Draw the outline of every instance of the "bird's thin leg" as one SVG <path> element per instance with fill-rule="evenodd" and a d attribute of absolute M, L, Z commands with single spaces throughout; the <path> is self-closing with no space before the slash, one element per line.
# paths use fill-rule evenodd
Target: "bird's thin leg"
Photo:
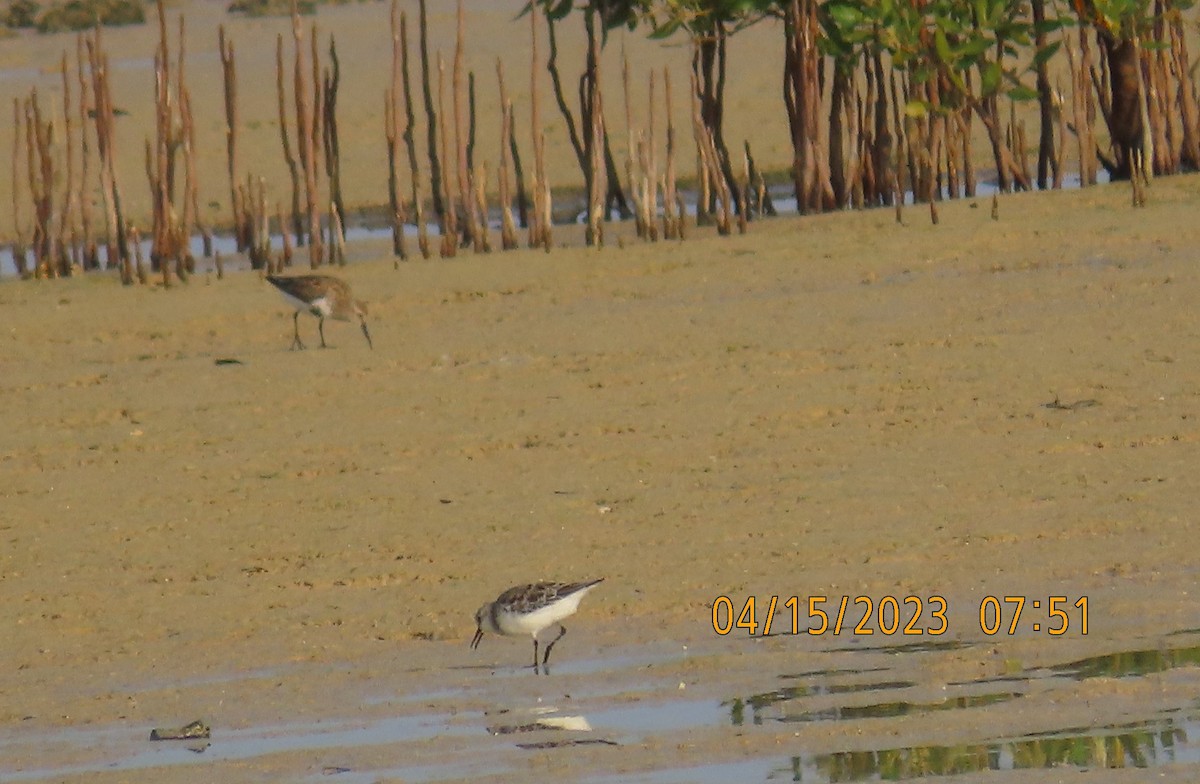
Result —
<path fill-rule="evenodd" d="M 565 626 L 560 625 L 559 634 L 546 646 L 542 663 L 543 665 L 547 664 L 551 650 L 554 644 L 565 635 L 566 631 Z"/>
<path fill-rule="evenodd" d="M 533 665 L 536 673 L 538 666 L 538 642 L 535 636 L 533 642 L 533 649 L 534 653 L 533 660 Z"/>
<path fill-rule="evenodd" d="M 321 348 L 327 348 L 323 334 L 323 327 L 324 317 L 322 316 L 319 321 L 319 332 L 321 339 Z"/>
<path fill-rule="evenodd" d="M 298 328 L 298 321 L 299 311 L 294 312 L 294 340 L 292 346 L 292 350 L 303 349 L 305 348 L 300 338 Z"/>
<path fill-rule="evenodd" d="M 362 330 L 365 337 L 368 343 L 369 348 L 373 350 L 373 345 L 370 337 L 365 318 L 360 317 L 360 321 Z"/>

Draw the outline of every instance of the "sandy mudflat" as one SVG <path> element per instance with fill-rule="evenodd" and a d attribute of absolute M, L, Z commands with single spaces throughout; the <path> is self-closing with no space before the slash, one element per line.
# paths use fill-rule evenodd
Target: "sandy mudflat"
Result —
<path fill-rule="evenodd" d="M 45 780 L 194 781 L 199 764 L 217 781 L 322 780 L 327 767 L 350 769 L 326 780 L 579 779 L 714 762 L 736 766 L 727 780 L 764 777 L 735 765 L 821 752 L 976 740 L 1137 720 L 1149 711 L 1193 709 L 1198 680 L 1191 665 L 1130 679 L 1093 678 L 959 721 L 950 712 L 864 721 L 736 726 L 728 701 L 777 688 L 781 673 L 873 670 L 926 690 L 1116 651 L 1178 647 L 1168 633 L 1198 628 L 1194 531 L 1200 432 L 1196 177 L 1155 181 L 1147 209 L 1131 210 L 1126 187 L 1005 198 L 994 222 L 987 201 L 944 204 L 938 227 L 914 209 L 898 227 L 889 211 L 760 222 L 747 236 L 606 249 L 516 253 L 394 265 L 380 250 L 341 273 L 371 305 L 372 352 L 352 324 L 327 323 L 332 350 L 289 351 L 291 311 L 254 273 L 196 277 L 188 286 L 122 288 L 109 276 L 0 284 L 3 513 L 0 523 L 0 771 Z M 948 632 L 941 638 L 715 635 L 711 624 L 714 598 L 789 596 L 947 597 Z M 514 582 L 606 576 L 571 622 L 550 678 L 521 671 L 529 641 L 488 637 L 478 652 L 468 650 L 474 608 Z M 524 751 L 484 731 L 505 708 L 553 703 L 610 717 L 620 744 Z M 983 596 L 1089 597 L 1089 635 L 1074 607 L 1065 637 L 1033 632 L 1030 607 L 1017 637 L 983 635 L 977 614 Z M 334 739 L 221 759 L 222 740 L 265 727 L 336 726 L 338 721 L 383 726 L 375 743 Z M 148 729 L 202 717 L 215 727 L 210 755 L 144 758 Z M 915 641 L 939 644 L 900 656 L 855 650 Z M 1196 770 L 1176 763 L 1157 772 L 1189 781 Z M 103 771 L 125 747 L 140 763 Z M 690 719 L 635 711 L 673 704 Z M 1095 780 L 1135 780 L 1131 773 L 1091 773 Z M 1058 781 L 1052 770 L 1011 780 Z"/>

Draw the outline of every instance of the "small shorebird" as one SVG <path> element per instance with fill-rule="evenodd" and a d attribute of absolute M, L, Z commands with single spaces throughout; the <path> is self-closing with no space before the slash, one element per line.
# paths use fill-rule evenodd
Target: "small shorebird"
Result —
<path fill-rule="evenodd" d="M 534 670 L 538 669 L 538 633 L 575 613 L 583 596 L 604 579 L 598 579 L 575 583 L 547 582 L 517 586 L 504 591 L 496 600 L 482 606 L 475 614 L 477 629 L 471 644 L 472 649 L 477 649 L 485 631 L 506 635 L 530 634 L 533 638 Z M 560 625 L 559 633 L 545 648 L 541 665 L 547 665 L 552 646 L 566 634 L 565 626 Z"/>
<path fill-rule="evenodd" d="M 300 275 L 296 276 L 267 276 L 267 281 L 277 288 L 288 303 L 295 309 L 293 349 L 305 347 L 300 339 L 298 328 L 298 317 L 301 312 L 307 312 L 319 318 L 319 331 L 322 349 L 326 347 L 323 331 L 323 324 L 326 317 L 342 321 L 350 321 L 352 316 L 358 317 L 369 348 L 373 348 L 365 318 L 367 312 L 366 303 L 353 298 L 349 285 L 340 279 L 325 275 Z"/>

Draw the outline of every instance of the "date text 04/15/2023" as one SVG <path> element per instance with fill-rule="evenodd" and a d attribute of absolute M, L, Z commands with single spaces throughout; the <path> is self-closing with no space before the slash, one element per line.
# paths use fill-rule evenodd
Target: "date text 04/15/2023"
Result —
<path fill-rule="evenodd" d="M 943 596 L 884 596 L 877 599 L 867 596 L 809 596 L 806 601 L 796 596 L 747 597 L 738 610 L 731 598 L 721 595 L 712 604 L 712 627 L 719 636 L 743 630 L 752 635 L 766 636 L 774 632 L 783 634 L 836 635 L 844 634 L 870 635 L 939 636 L 949 631 L 948 604 Z M 1060 637 L 1071 631 L 1084 635 L 1088 634 L 1088 596 L 1081 596 L 1073 601 L 1065 595 L 1034 598 L 1013 595 L 997 596 L 987 595 L 979 604 L 977 617 L 980 631 L 989 636 L 1000 634 L 1015 635 L 1020 629 Z M 809 622 L 802 626 L 801 617 Z"/>

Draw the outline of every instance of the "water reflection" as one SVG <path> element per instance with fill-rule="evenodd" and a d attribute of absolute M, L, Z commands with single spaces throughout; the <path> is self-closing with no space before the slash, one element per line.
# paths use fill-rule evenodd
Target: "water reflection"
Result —
<path fill-rule="evenodd" d="M 1163 649 L 1148 649 L 1115 653 L 1091 657 L 1051 667 L 1051 671 L 1070 676 L 1078 680 L 1096 677 L 1117 677 L 1140 676 L 1164 671 L 1182 666 L 1200 664 L 1200 646 Z"/>
<path fill-rule="evenodd" d="M 827 649 L 829 653 L 854 652 L 872 654 L 887 654 L 953 651 L 973 647 L 974 643 L 962 640 L 922 640 L 924 641 L 902 643 L 873 647 L 858 645 L 851 645 Z"/>
<path fill-rule="evenodd" d="M 932 744 L 796 756 L 786 766 L 773 765 L 770 778 L 809 782 L 839 782 L 869 780 L 895 780 L 974 773 L 978 771 L 1009 771 L 1067 766 L 1075 768 L 1146 768 L 1169 763 L 1200 763 L 1200 715 L 1194 702 L 1187 709 L 1156 712 L 1150 718 L 1134 723 L 1062 729 L 1054 732 L 955 745 Z M 1078 681 L 1093 678 L 1136 678 L 1183 667 L 1200 666 L 1200 647 L 1192 637 L 1182 645 L 1113 652 L 1049 666 L 1034 667 L 997 677 L 944 685 L 945 699 L 930 700 L 928 692 L 908 681 L 877 676 L 873 682 L 852 680 L 863 672 L 836 670 L 779 676 L 794 684 L 723 703 L 732 726 L 887 718 L 949 710 L 982 708 L 1018 699 L 1029 693 L 1071 687 Z"/>
<path fill-rule="evenodd" d="M 1189 736 L 1195 738 L 1200 728 L 1200 722 L 1194 717 L 1166 717 L 1138 724 L 1101 727 L 1071 735 L 1059 733 L 1032 736 L 1008 741 L 955 745 L 930 745 L 867 751 L 851 751 L 791 758 L 794 780 L 812 781 L 812 771 L 817 773 L 819 782 L 846 782 L 872 779 L 897 780 L 985 771 L 1007 771 L 1068 766 L 1079 768 L 1143 768 L 1170 763 L 1200 761 L 1200 750 L 1189 744 Z"/>
<path fill-rule="evenodd" d="M 980 707 L 1006 702 L 1024 696 L 1018 692 L 1005 692 L 982 694 L 964 694 L 933 701 L 892 700 L 857 706 L 845 705 L 826 707 L 804 707 L 803 703 L 793 706 L 786 704 L 792 701 L 801 700 L 812 695 L 803 687 L 781 689 L 743 699 L 737 698 L 729 703 L 731 723 L 737 727 L 745 723 L 745 712 L 747 705 L 751 712 L 750 723 L 760 725 L 767 721 L 786 723 L 826 721 L 847 721 L 869 718 L 892 718 L 905 715 Z"/>
<path fill-rule="evenodd" d="M 784 722 L 846 721 L 867 718 L 887 718 L 938 711 L 983 707 L 1016 699 L 1028 691 L 1027 686 L 1036 681 L 1045 683 L 1048 678 L 1076 681 L 1099 677 L 1120 678 L 1142 676 L 1184 666 L 1200 665 L 1200 645 L 1116 652 L 981 680 L 948 683 L 946 697 L 935 700 L 880 699 L 868 704 L 834 705 L 817 698 L 842 694 L 864 694 L 914 687 L 913 681 L 885 680 L 857 683 L 827 683 L 815 677 L 826 672 L 841 675 L 863 674 L 850 670 L 835 670 L 780 676 L 781 680 L 814 680 L 803 685 L 790 686 L 727 701 L 731 723 L 736 727 L 748 723 L 760 725 L 767 721 Z M 873 668 L 868 672 L 879 672 L 881 668 Z M 981 687 L 988 691 L 979 694 Z"/>

